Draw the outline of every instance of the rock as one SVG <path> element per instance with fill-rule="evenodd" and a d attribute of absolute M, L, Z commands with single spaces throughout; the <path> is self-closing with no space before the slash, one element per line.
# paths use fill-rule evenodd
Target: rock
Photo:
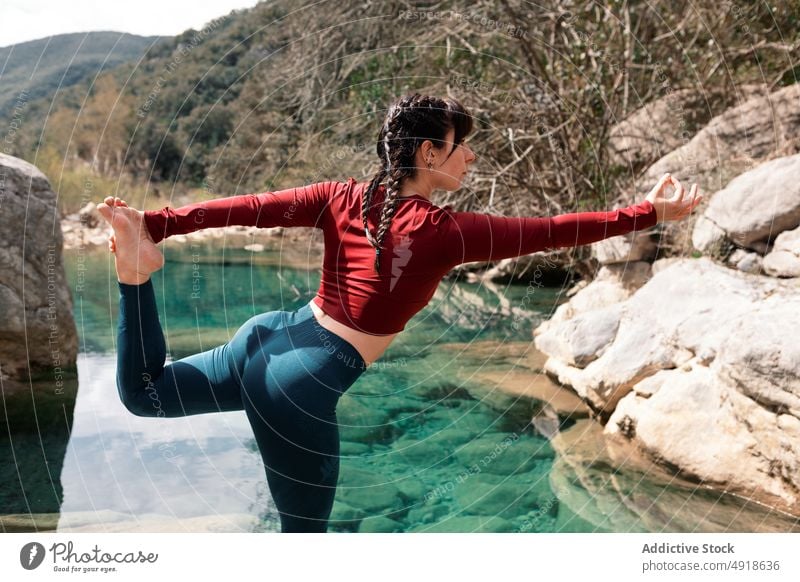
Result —
<path fill-rule="evenodd" d="M 773 239 L 785 230 L 796 228 L 800 223 L 800 154 L 766 162 L 732 180 L 726 187 L 712 196 L 704 213 L 702 222 L 696 226 L 691 239 L 696 249 L 708 252 L 723 236 L 741 247 L 750 247 L 752 243 Z"/>
<path fill-rule="evenodd" d="M 449 408 L 441 402 L 427 411 L 418 415 L 420 424 L 408 428 L 401 437 L 391 444 L 391 453 L 393 462 L 402 462 L 412 467 L 416 472 L 449 463 L 451 456 L 456 449 L 472 440 L 497 420 L 497 416 L 471 400 L 465 401 L 465 407 Z M 403 478 L 394 483 L 403 493 L 415 493 L 405 484 L 410 483 L 408 478 Z M 437 400 L 431 399 L 432 405 Z"/>
<path fill-rule="evenodd" d="M 727 239 L 726 232 L 711 220 L 701 214 L 695 221 L 692 232 L 692 244 L 694 248 L 699 250 L 707 255 L 717 258 L 725 256 Z"/>
<path fill-rule="evenodd" d="M 5 533 L 47 532 L 56 532 L 60 515 L 57 511 L 56 513 L 44 513 L 36 514 L 32 513 L 0 515 L 0 532 Z"/>
<path fill-rule="evenodd" d="M 249 244 L 244 246 L 244 249 L 253 252 L 262 252 L 265 250 L 265 246 L 263 244 L 257 243 L 252 243 L 254 244 Z"/>
<path fill-rule="evenodd" d="M 780 395 L 767 387 L 750 386 L 748 382 L 733 383 L 724 379 L 735 370 L 720 363 L 711 367 L 696 365 L 687 370 L 663 370 L 640 383 L 641 387 L 621 400 L 605 428 L 606 434 L 626 441 L 639 448 L 646 457 L 674 469 L 677 475 L 688 481 L 709 485 L 800 516 L 800 421 L 797 417 L 799 400 L 790 393 L 781 398 L 785 403 L 768 402 L 769 397 Z M 753 375 L 740 368 L 741 378 L 749 380 Z M 636 426 L 623 434 L 620 426 Z M 796 381 L 794 388 L 796 395 L 800 382 Z M 772 411 L 784 410 L 791 413 L 777 413 Z"/>
<path fill-rule="evenodd" d="M 645 105 L 614 126 L 609 133 L 608 147 L 610 163 L 621 166 L 629 166 L 636 170 L 650 164 L 689 141 L 712 117 L 714 111 L 725 106 L 727 100 L 725 95 L 701 92 L 691 89 L 681 89 L 670 93 Z M 762 88 L 756 85 L 740 86 L 741 99 L 746 100 L 756 95 Z"/>
<path fill-rule="evenodd" d="M 397 487 L 385 477 L 377 473 L 349 466 L 343 466 L 340 471 L 337 492 L 337 500 L 356 510 L 363 512 L 365 515 L 393 517 L 404 512 L 404 503 Z"/>
<path fill-rule="evenodd" d="M 394 433 L 394 428 L 387 413 L 375 407 L 370 400 L 361 398 L 349 394 L 340 400 L 337 409 L 340 425 L 341 440 L 366 444 L 387 442 L 393 439 Z"/>
<path fill-rule="evenodd" d="M 708 202 L 708 193 L 719 191 L 734 177 L 750 169 L 759 162 L 775 156 L 797 153 L 800 149 L 800 109 L 796 106 L 800 98 L 800 85 L 791 85 L 768 95 L 758 92 L 739 106 L 733 107 L 716 116 L 688 142 L 661 158 L 629 184 L 620 183 L 620 194 L 614 202 L 614 206 L 626 206 L 636 201 L 653 187 L 663 173 L 671 172 L 685 184 L 698 183 L 705 198 L 691 216 L 681 221 L 673 221 L 660 224 L 659 246 L 674 254 L 683 254 L 691 250 L 688 236 Z"/>
<path fill-rule="evenodd" d="M 498 433 L 490 433 L 473 440 L 457 449 L 454 454 L 456 460 L 469 471 L 490 473 L 498 475 L 509 475 L 513 473 L 522 473 L 534 470 L 543 459 L 552 458 L 552 452 L 547 441 L 523 436 Z"/>
<path fill-rule="evenodd" d="M 800 416 L 800 347 L 795 340 L 800 323 L 800 289 L 796 280 L 784 281 L 732 271 L 703 258 L 678 260 L 659 270 L 646 285 L 624 302 L 616 336 L 589 365 L 581 369 L 560 358 L 564 348 L 551 352 L 545 369 L 592 404 L 607 419 L 606 430 L 618 439 L 635 445 L 648 460 L 691 482 L 699 482 L 748 496 L 800 516 L 800 447 L 795 446 L 794 423 Z M 582 328 L 564 322 L 547 333 L 561 333 L 561 342 L 579 347 L 584 341 Z"/>
<path fill-rule="evenodd" d="M 531 297 L 543 284 L 534 272 L 528 284 L 530 291 L 524 300 L 512 302 L 504 295 L 505 290 L 502 285 L 498 285 L 490 281 L 485 281 L 474 289 L 467 285 L 448 285 L 447 291 L 443 286 L 435 291 L 432 302 L 437 307 L 437 317 L 442 319 L 446 324 L 467 329 L 482 330 L 496 321 L 509 321 L 516 330 L 539 316 L 529 309 L 526 303 L 531 301 Z"/>
<path fill-rule="evenodd" d="M 412 505 L 421 502 L 424 498 L 428 488 L 419 480 L 418 476 L 408 476 L 410 477 L 401 478 L 393 482 L 404 502 Z"/>
<path fill-rule="evenodd" d="M 779 291 L 774 288 L 766 287 L 763 292 L 770 295 L 750 307 L 748 313 L 739 317 L 729 314 L 730 321 L 721 326 L 735 341 L 721 341 L 716 345 L 717 356 L 710 365 L 720 379 L 774 414 L 789 414 L 800 418 L 800 345 L 797 341 L 797 331 L 800 326 L 800 295 L 795 284 L 786 291 Z M 737 418 L 748 418 L 739 414 Z"/>
<path fill-rule="evenodd" d="M 484 367 L 489 360 L 494 365 L 517 367 L 523 367 L 530 370 L 537 371 L 542 369 L 547 358 L 546 356 L 534 348 L 530 341 L 513 341 L 505 339 L 501 341 L 476 339 L 475 341 L 465 342 L 437 343 L 437 350 L 450 352 L 445 356 L 450 359 L 469 354 L 470 360 L 475 360 L 479 367 Z"/>
<path fill-rule="evenodd" d="M 449 510 L 445 504 L 435 501 L 432 503 L 427 503 L 418 505 L 410 510 L 405 520 L 412 526 L 437 522 L 443 517 L 448 514 Z"/>
<path fill-rule="evenodd" d="M 796 277 L 800 276 L 800 227 L 790 231 L 785 231 L 776 238 L 772 251 L 763 258 L 763 268 L 766 273 L 775 277 Z"/>
<path fill-rule="evenodd" d="M 766 508 L 754 499 L 729 494 L 712 489 L 708 484 L 689 481 L 643 454 L 638 447 L 626 438 L 613 433 L 610 423 L 605 429 L 596 422 L 581 420 L 568 430 L 561 433 L 551 442 L 559 454 L 550 472 L 550 485 L 558 499 L 558 514 L 557 531 L 668 532 L 777 532 L 800 531 L 797 520 Z M 686 429 L 695 440 L 712 442 L 707 431 L 699 439 L 698 427 L 673 426 L 675 430 Z M 677 420 L 678 412 L 670 412 L 669 419 Z M 665 391 L 671 386 L 665 383 Z M 718 450 L 725 448 L 718 444 Z"/>
<path fill-rule="evenodd" d="M 481 479 L 484 475 L 472 477 L 454 489 L 453 496 L 464 514 L 497 516 L 509 519 L 517 518 L 533 510 L 534 511 L 547 504 L 548 498 L 552 497 L 549 493 L 549 488 L 546 483 L 545 472 L 540 475 L 529 473 L 527 478 L 522 475 L 509 478 L 501 477 L 498 482 Z"/>
<path fill-rule="evenodd" d="M 602 355 L 615 339 L 622 315 L 620 304 L 615 304 L 608 307 L 587 312 L 576 316 L 557 326 L 549 326 L 547 330 L 537 335 L 535 342 L 537 349 L 572 366 L 583 368 Z"/>
<path fill-rule="evenodd" d="M 64 369 L 75 369 L 78 347 L 77 332 L 72 314 L 72 300 L 62 261 L 62 237 L 55 195 L 45 175 L 30 163 L 0 153 L 0 198 L 3 202 L 0 217 L 0 231 L 6 241 L 0 248 L 0 310 L 4 315 L 0 324 L 0 370 L 8 377 L 28 380 L 29 369 L 45 373 L 51 378 L 58 378 Z"/>
<path fill-rule="evenodd" d="M 340 528 L 348 530 L 353 530 L 357 529 L 363 519 L 367 517 L 367 513 L 361 509 L 352 507 L 346 503 L 339 500 L 337 494 L 337 498 L 334 502 L 329 520 L 329 529 L 336 529 Z"/>
<path fill-rule="evenodd" d="M 651 274 L 654 275 L 660 272 L 665 269 L 669 268 L 673 265 L 681 262 L 686 259 L 679 257 L 668 257 L 666 258 L 662 258 L 654 262 L 651 267 Z"/>
<path fill-rule="evenodd" d="M 657 246 L 652 237 L 652 232 L 648 231 L 636 231 L 624 235 L 607 238 L 591 245 L 594 257 L 603 265 L 608 265 L 618 263 L 628 263 L 638 261 L 644 261 L 652 259 L 656 252 Z"/>
<path fill-rule="evenodd" d="M 569 386 L 604 414 L 611 412 L 618 401 L 640 381 L 661 369 L 678 367 L 695 358 L 705 363 L 716 358 L 722 344 L 733 338 L 740 338 L 743 331 L 740 327 L 762 308 L 771 314 L 775 308 L 772 303 L 762 303 L 771 295 L 788 300 L 798 293 L 792 287 L 778 284 L 777 280 L 738 273 L 717 265 L 707 258 L 679 260 L 662 270 L 622 305 L 622 314 L 614 340 L 598 357 L 583 368 L 576 367 L 557 357 L 562 351 L 550 353 L 540 345 L 536 346 L 550 356 L 544 369 L 562 384 Z M 549 328 L 548 334 L 557 334 L 568 349 L 578 352 L 586 341 L 568 321 Z M 772 340 L 765 335 L 762 340 L 769 345 Z M 781 341 L 789 343 L 787 334 Z"/>
<path fill-rule="evenodd" d="M 359 456 L 364 454 L 370 452 L 371 448 L 369 445 L 362 443 L 348 441 L 342 440 L 340 446 L 340 454 L 342 457 L 355 456 Z"/>
<path fill-rule="evenodd" d="M 574 261 L 570 249 L 556 249 L 547 251 L 540 251 L 527 255 L 494 261 L 479 261 L 461 264 L 449 271 L 445 278 L 463 279 L 471 283 L 478 283 L 490 281 L 501 283 L 536 280 L 540 285 L 549 286 L 557 286 L 569 278 L 569 271 Z"/>
<path fill-rule="evenodd" d="M 508 371 L 477 371 L 470 377 L 473 381 L 487 385 L 489 389 L 496 388 L 508 394 L 536 400 L 544 404 L 558 415 L 567 418 L 579 418 L 589 416 L 590 410 L 574 393 L 560 386 L 545 374 L 539 371 L 528 371 L 523 368 L 516 368 Z"/>
<path fill-rule="evenodd" d="M 650 166 L 638 182 L 648 190 L 664 173 L 672 172 L 685 183 L 698 182 L 708 191 L 718 190 L 733 177 L 752 167 L 754 161 L 761 160 L 796 143 L 800 124 L 800 109 L 796 106 L 800 98 L 800 85 L 795 84 L 778 90 L 768 95 L 758 94 L 738 106 L 730 108 L 714 118 L 686 144 L 669 153 Z"/>
<path fill-rule="evenodd" d="M 769 274 L 776 277 L 796 277 L 800 276 L 800 258 L 796 254 L 784 251 L 778 251 L 769 254 L 764 258 L 763 269 Z"/>
<path fill-rule="evenodd" d="M 728 259 L 728 263 L 739 270 L 743 272 L 754 274 L 761 274 L 763 269 L 762 266 L 763 261 L 760 255 L 755 252 L 748 252 L 742 249 L 736 249 Z"/>
<path fill-rule="evenodd" d="M 78 219 L 83 226 L 90 229 L 96 228 L 100 225 L 106 225 L 105 221 L 97 210 L 97 205 L 92 202 L 88 202 L 78 213 Z"/>
<path fill-rule="evenodd" d="M 475 533 L 479 532 L 490 533 L 512 532 L 514 528 L 511 522 L 503 518 L 492 515 L 479 515 L 471 516 L 453 515 L 433 524 L 420 524 L 407 531 L 419 533 Z"/>
<path fill-rule="evenodd" d="M 651 266 L 642 260 L 625 264 L 606 265 L 600 268 L 595 279 L 578 290 L 567 303 L 560 305 L 549 320 L 544 321 L 533 332 L 534 337 L 544 334 L 550 327 L 573 318 L 580 314 L 611 306 L 619 303 L 630 297 L 633 292 L 641 287 L 650 278 Z"/>
<path fill-rule="evenodd" d="M 360 523 L 358 531 L 361 533 L 384 533 L 403 532 L 403 527 L 400 522 L 381 516 L 377 517 L 365 517 Z"/>
<path fill-rule="evenodd" d="M 761 274 L 763 270 L 762 260 L 761 257 L 758 253 L 746 253 L 748 254 L 736 263 L 736 268 L 745 273 L 757 274 Z"/>
<path fill-rule="evenodd" d="M 536 349 L 530 341 L 519 342 L 505 341 L 477 341 L 469 343 L 438 344 L 438 348 L 455 354 L 468 353 L 468 358 L 460 357 L 456 378 L 472 398 L 483 401 L 497 400 L 499 406 L 505 405 L 501 410 L 508 419 L 508 405 L 519 408 L 515 403 L 529 401 L 535 412 L 539 412 L 544 405 L 562 417 L 573 418 L 588 416 L 590 412 L 588 408 L 574 393 L 559 386 L 541 371 L 548 357 Z M 442 397 L 431 393 L 423 395 L 426 400 Z M 474 434 L 466 431 L 463 442 L 470 441 Z M 461 443 L 454 441 L 449 445 Z M 530 414 L 530 406 L 526 412 Z"/>

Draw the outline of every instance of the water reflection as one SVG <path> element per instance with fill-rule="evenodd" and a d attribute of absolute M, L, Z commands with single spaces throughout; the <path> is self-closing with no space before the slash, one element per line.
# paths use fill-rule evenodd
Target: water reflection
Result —
<path fill-rule="evenodd" d="M 73 373 L 63 375 L 63 384 L 56 387 L 55 380 L 41 380 L 28 384 L 6 380 L 2 380 L 2 410 L 0 414 L 0 506 L 0 532 L 35 531 L 54 531 L 64 496 L 62 485 L 63 464 L 66 456 L 78 389 L 78 380 Z"/>

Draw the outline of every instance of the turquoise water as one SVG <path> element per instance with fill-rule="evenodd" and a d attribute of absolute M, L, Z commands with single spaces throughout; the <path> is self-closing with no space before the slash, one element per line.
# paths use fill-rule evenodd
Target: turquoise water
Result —
<path fill-rule="evenodd" d="M 743 511 L 742 504 L 721 495 L 653 484 L 640 476 L 619 473 L 590 457 L 583 464 L 557 456 L 549 441 L 536 433 L 529 421 L 543 403 L 499 390 L 496 379 L 509 372 L 528 374 L 533 382 L 540 373 L 530 364 L 531 330 L 564 299 L 563 290 L 528 285 L 490 286 L 444 281 L 430 305 L 415 317 L 383 357 L 354 384 L 340 401 L 338 411 L 342 441 L 342 465 L 330 532 L 444 531 L 472 532 L 687 531 L 693 527 L 671 515 L 652 521 L 652 514 L 685 506 L 692 520 L 699 515 L 698 504 L 712 516 L 697 530 L 752 530 L 756 520 L 762 529 L 781 530 L 784 525 L 762 509 Z M 265 481 L 261 459 L 244 411 L 172 419 L 138 418 L 127 412 L 118 399 L 114 380 L 118 294 L 110 255 L 104 250 L 65 252 L 65 262 L 81 345 L 72 409 L 61 402 L 38 403 L 38 425 L 20 431 L 4 460 L 4 475 L 16 473 L 26 492 L 23 499 L 6 483 L 0 491 L 4 514 L 35 514 L 36 528 L 64 531 L 279 531 L 277 514 Z M 215 246 L 167 243 L 165 268 L 153 277 L 170 361 L 226 342 L 251 315 L 269 310 L 298 308 L 313 298 L 319 282 L 318 257 L 289 266 L 277 250 L 258 253 Z M 16 416 L 31 418 L 23 398 Z M 15 521 L 6 531 L 35 529 Z M 575 419 L 561 418 L 562 429 L 571 426 Z"/>
<path fill-rule="evenodd" d="M 511 531 L 546 505 L 541 529 L 553 528 L 558 511 L 546 477 L 554 454 L 546 439 L 535 435 L 528 422 L 535 405 L 529 400 L 493 396 L 482 402 L 480 388 L 465 388 L 457 373 L 487 363 L 470 361 L 464 347 L 473 342 L 507 342 L 530 337 L 531 326 L 553 307 L 558 290 L 499 285 L 495 291 L 479 285 L 444 282 L 431 304 L 414 318 L 377 364 L 363 375 L 341 400 L 338 411 L 342 441 L 342 467 L 330 531 L 410 531 L 450 524 L 457 531 Z M 62 472 L 63 498 L 59 528 L 78 527 L 104 515 L 123 522 L 133 519 L 182 523 L 190 519 L 210 521 L 223 531 L 277 531 L 278 518 L 263 476 L 263 465 L 243 411 L 172 419 L 136 418 L 121 407 L 114 384 L 117 289 L 108 252 L 66 252 L 67 275 L 73 289 L 74 309 L 81 345 L 78 392 L 73 427 Z M 296 309 L 312 299 L 319 284 L 319 270 L 288 267 L 277 250 L 257 253 L 214 245 L 167 245 L 167 266 L 153 277 L 168 348 L 168 361 L 222 344 L 253 314 L 276 309 Z"/>

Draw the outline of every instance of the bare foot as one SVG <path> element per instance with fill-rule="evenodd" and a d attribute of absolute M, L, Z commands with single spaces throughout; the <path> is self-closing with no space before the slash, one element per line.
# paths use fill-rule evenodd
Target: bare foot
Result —
<path fill-rule="evenodd" d="M 96 207 L 101 215 L 114 229 L 114 233 L 109 239 L 109 250 L 115 254 L 115 263 L 119 282 L 128 284 L 138 285 L 148 281 L 151 273 L 162 268 L 164 261 L 163 255 L 152 240 L 144 223 L 144 213 L 127 205 L 123 200 L 109 196 Z"/>

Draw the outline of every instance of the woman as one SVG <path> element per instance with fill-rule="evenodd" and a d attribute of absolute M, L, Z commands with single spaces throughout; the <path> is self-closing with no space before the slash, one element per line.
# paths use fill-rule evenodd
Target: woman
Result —
<path fill-rule="evenodd" d="M 335 410 L 339 398 L 386 349 L 412 316 L 426 306 L 443 276 L 457 264 L 524 255 L 547 248 L 581 245 L 687 216 L 701 199 L 694 184 L 688 200 L 680 183 L 666 174 L 642 203 L 615 211 L 574 213 L 547 218 L 512 218 L 440 208 L 429 201 L 434 189 L 457 190 L 476 156 L 464 141 L 472 129 L 472 117 L 457 101 L 413 94 L 400 99 L 390 106 L 376 145 L 381 167 L 370 182 L 321 182 L 298 188 L 211 200 L 174 209 L 141 212 L 110 196 L 98 208 L 114 229 L 109 248 L 114 252 L 120 293 L 117 384 L 122 403 L 135 415 L 172 417 L 221 411 L 245 410 L 264 461 L 269 486 L 280 514 L 282 532 L 325 532 L 335 495 L 339 469 L 339 437 Z M 164 264 L 157 243 L 167 236 L 223 225 L 312 226 L 323 230 L 325 250 L 320 290 L 311 302 L 295 311 L 269 311 L 250 318 L 225 345 L 164 365 L 166 351 L 150 276 Z M 676 187 L 674 197 L 665 198 L 667 185 Z"/>

